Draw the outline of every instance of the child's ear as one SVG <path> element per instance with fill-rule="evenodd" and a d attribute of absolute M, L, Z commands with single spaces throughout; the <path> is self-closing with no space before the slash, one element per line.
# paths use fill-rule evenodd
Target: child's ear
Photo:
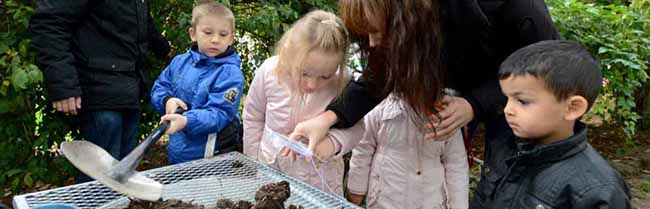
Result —
<path fill-rule="evenodd" d="M 192 42 L 196 42 L 196 37 L 195 39 L 196 33 L 196 32 L 193 27 L 189 27 L 188 30 L 188 32 Z"/>
<path fill-rule="evenodd" d="M 584 97 L 580 96 L 571 96 L 566 100 L 567 108 L 564 117 L 565 120 L 577 120 L 581 117 L 587 112 L 588 104 L 587 100 Z"/>

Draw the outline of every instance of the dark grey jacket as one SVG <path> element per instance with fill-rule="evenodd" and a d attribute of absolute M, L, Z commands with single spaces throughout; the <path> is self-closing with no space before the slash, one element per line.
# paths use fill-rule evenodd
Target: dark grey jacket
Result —
<path fill-rule="evenodd" d="M 593 148 L 587 141 L 587 129 L 583 123 L 576 123 L 575 135 L 567 139 L 546 145 L 533 145 L 516 138 L 513 134 L 505 135 L 502 146 L 514 146 L 514 149 L 497 149 L 503 152 L 494 153 L 498 159 L 503 159 L 498 163 L 486 164 L 481 175 L 482 180 L 479 184 L 470 206 L 473 209 L 520 209 L 524 208 L 539 209 L 630 209 L 630 192 L 626 184 L 618 173 Z"/>
<path fill-rule="evenodd" d="M 45 77 L 49 100 L 54 101 L 71 97 L 82 96 L 82 109 L 105 109 L 138 108 L 143 88 L 143 62 L 150 49 L 161 57 L 165 56 L 169 50 L 169 45 L 156 28 L 149 13 L 149 0 L 38 0 L 30 24 L 30 32 L 32 39 L 32 48 L 38 52 L 36 60 Z"/>

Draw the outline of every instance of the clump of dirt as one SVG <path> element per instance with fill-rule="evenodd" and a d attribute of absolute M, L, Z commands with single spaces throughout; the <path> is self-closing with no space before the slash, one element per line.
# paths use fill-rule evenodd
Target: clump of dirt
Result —
<path fill-rule="evenodd" d="M 151 208 L 160 209 L 205 209 L 205 207 L 201 205 L 195 205 L 190 202 L 189 203 L 180 201 L 181 200 L 173 200 L 157 201 L 155 202 L 142 200 L 132 199 L 127 209 L 153 209 Z"/>
<path fill-rule="evenodd" d="M 288 209 L 304 209 L 304 207 L 300 205 L 296 206 L 297 205 L 290 205 Z"/>
<path fill-rule="evenodd" d="M 254 209 L 284 209 L 284 202 L 289 198 L 290 194 L 290 189 L 288 181 L 281 181 L 281 182 L 266 184 L 259 188 L 255 195 L 256 205 L 255 203 Z"/>
<path fill-rule="evenodd" d="M 236 160 L 232 162 L 232 168 L 240 168 L 244 166 L 244 164 L 240 161 Z"/>
<path fill-rule="evenodd" d="M 232 209 L 250 209 L 254 207 L 254 204 L 248 201 L 241 200 L 239 201 L 233 205 Z"/>
<path fill-rule="evenodd" d="M 229 199 L 220 199 L 217 201 L 216 208 L 219 209 L 228 209 L 233 207 L 234 203 Z"/>
<path fill-rule="evenodd" d="M 235 203 L 232 200 L 228 199 L 221 199 L 217 201 L 216 209 L 249 209 L 253 208 L 254 204 L 248 201 L 241 200 Z"/>
<path fill-rule="evenodd" d="M 216 209 L 285 209 L 284 204 L 286 200 L 290 197 L 290 191 L 289 182 L 285 181 L 267 184 L 262 186 L 256 191 L 255 198 L 256 203 L 254 204 L 248 201 L 242 200 L 235 202 L 229 199 L 219 199 L 216 204 Z M 184 202 L 177 200 L 170 200 L 153 202 L 133 199 L 127 209 L 211 209 L 201 205 L 195 205 L 191 203 Z M 290 205 L 288 209 L 304 209 L 304 207 L 297 205 Z"/>

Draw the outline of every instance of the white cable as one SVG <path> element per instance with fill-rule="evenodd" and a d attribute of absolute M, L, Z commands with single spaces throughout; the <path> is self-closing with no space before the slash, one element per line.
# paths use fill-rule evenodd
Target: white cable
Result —
<path fill-rule="evenodd" d="M 326 181 L 324 177 L 323 170 L 318 168 L 316 165 L 315 160 L 316 159 L 312 158 L 308 160 L 312 162 L 311 163 L 313 167 L 317 173 L 321 180 L 322 187 L 325 189 L 327 189 L 330 193 L 335 194 L 336 194 L 326 182 Z"/>

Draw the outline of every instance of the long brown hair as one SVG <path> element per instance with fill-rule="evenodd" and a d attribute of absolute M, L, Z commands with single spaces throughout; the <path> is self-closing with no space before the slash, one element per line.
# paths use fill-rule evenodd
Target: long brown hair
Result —
<path fill-rule="evenodd" d="M 439 0 L 340 0 L 339 4 L 342 17 L 346 25 L 351 32 L 362 39 L 361 49 L 363 53 L 368 55 L 368 65 L 364 76 L 374 83 L 385 83 L 382 94 L 393 93 L 406 101 L 415 113 L 412 118 L 421 130 L 424 121 L 431 122 L 427 116 L 432 113 L 438 115 L 435 106 L 441 101 L 443 94 L 445 71 L 442 60 L 443 37 L 441 32 L 442 24 Z M 379 46 L 372 49 L 368 47 L 367 34 L 380 32 L 384 35 Z"/>

